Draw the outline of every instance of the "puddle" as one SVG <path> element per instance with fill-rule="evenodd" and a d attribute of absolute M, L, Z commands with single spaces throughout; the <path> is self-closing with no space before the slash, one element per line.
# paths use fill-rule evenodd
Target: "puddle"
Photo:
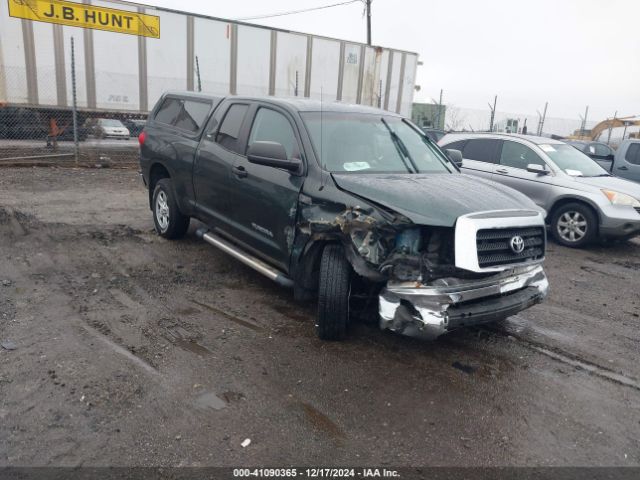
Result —
<path fill-rule="evenodd" d="M 467 374 L 474 374 L 477 369 L 477 367 L 475 367 L 455 361 L 455 362 L 452 363 L 452 367 L 453 367 Z"/>
<path fill-rule="evenodd" d="M 210 350 L 203 346 L 192 340 L 185 339 L 181 338 L 176 338 L 171 342 L 175 345 L 185 350 L 196 354 L 201 356 L 210 355 L 213 353 Z"/>
<path fill-rule="evenodd" d="M 166 337 L 172 344 L 192 353 L 202 356 L 210 355 L 213 353 L 209 349 L 201 345 L 194 339 L 192 334 L 182 327 L 178 326 L 167 331 L 168 335 Z"/>
<path fill-rule="evenodd" d="M 230 314 L 216 307 L 207 304 L 192 300 L 192 302 L 217 314 L 233 322 L 250 329 L 259 332 L 265 331 L 262 327 L 253 323 Z"/>
<path fill-rule="evenodd" d="M 333 437 L 341 439 L 345 437 L 344 433 L 336 423 L 324 414 L 311 405 L 303 402 L 302 406 L 305 414 L 310 423 L 317 429 Z"/>
<path fill-rule="evenodd" d="M 189 306 L 175 310 L 175 314 L 176 313 L 180 315 L 187 316 L 196 315 L 201 313 L 201 311 L 193 307 L 187 307 Z"/>
<path fill-rule="evenodd" d="M 227 404 L 224 400 L 220 398 L 213 392 L 207 392 L 200 395 L 194 400 L 195 407 L 202 409 L 207 409 L 220 410 L 224 408 Z"/>

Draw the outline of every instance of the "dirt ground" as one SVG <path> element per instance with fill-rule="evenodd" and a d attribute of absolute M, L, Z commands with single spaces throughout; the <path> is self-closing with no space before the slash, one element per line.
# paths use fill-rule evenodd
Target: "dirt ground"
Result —
<path fill-rule="evenodd" d="M 194 237 L 193 228 L 186 239 L 172 243 L 154 235 L 146 194 L 134 170 L 21 168 L 0 170 L 0 375 L 0 465 L 95 465 L 214 466 L 355 465 L 399 466 L 468 465 L 640 465 L 640 294 L 640 241 L 573 250 L 551 244 L 546 264 L 552 290 L 548 301 L 493 327 L 458 331 L 429 344 L 378 330 L 375 325 L 357 324 L 346 342 L 322 343 L 313 333 L 314 306 L 296 304 L 290 293 Z"/>

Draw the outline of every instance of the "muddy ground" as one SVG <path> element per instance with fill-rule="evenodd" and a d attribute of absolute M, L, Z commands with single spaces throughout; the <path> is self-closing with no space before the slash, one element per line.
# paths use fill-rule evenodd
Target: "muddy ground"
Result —
<path fill-rule="evenodd" d="M 553 290 L 547 302 L 491 328 L 467 329 L 427 343 L 379 331 L 375 325 L 356 324 L 348 341 L 324 344 L 313 335 L 314 306 L 295 304 L 292 294 L 195 238 L 192 229 L 187 239 L 171 243 L 154 235 L 145 192 L 134 171 L 30 168 L 0 170 L 0 342 L 0 465 L 144 465 L 201 466 L 288 465 L 640 465 L 640 297 L 640 241 L 575 250 L 551 244 L 546 266 Z"/>

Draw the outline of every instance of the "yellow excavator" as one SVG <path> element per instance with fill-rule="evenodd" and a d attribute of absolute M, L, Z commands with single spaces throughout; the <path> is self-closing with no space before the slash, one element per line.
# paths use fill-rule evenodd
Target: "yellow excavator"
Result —
<path fill-rule="evenodd" d="M 636 126 L 640 126 L 640 119 L 636 116 L 632 116 L 630 117 L 620 117 L 601 121 L 592 128 L 588 130 L 583 130 L 579 129 L 574 131 L 572 135 L 566 137 L 567 139 L 576 140 L 597 141 L 601 133 L 611 128 Z M 630 134 L 628 138 L 640 138 L 638 131 Z"/>

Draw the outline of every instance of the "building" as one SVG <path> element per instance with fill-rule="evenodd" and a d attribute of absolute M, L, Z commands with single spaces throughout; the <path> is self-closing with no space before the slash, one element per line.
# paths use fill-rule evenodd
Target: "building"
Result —
<path fill-rule="evenodd" d="M 434 101 L 429 103 L 413 103 L 411 117 L 412 121 L 421 128 L 434 128 L 444 130 L 445 124 L 446 105 L 440 105 Z"/>

